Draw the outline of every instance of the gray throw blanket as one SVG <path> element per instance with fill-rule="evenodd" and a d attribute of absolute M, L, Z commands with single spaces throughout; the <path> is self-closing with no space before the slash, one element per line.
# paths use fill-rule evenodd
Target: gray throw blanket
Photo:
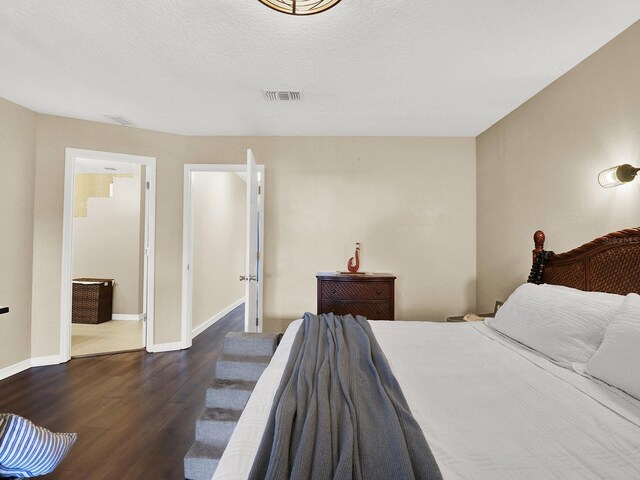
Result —
<path fill-rule="evenodd" d="M 274 479 L 394 480 L 415 479 L 442 480 L 441 473 L 419 426 L 411 414 L 403 394 L 367 321 L 363 317 L 324 315 L 317 316 L 307 313 L 295 338 L 291 351 L 249 479 L 253 480 Z"/>

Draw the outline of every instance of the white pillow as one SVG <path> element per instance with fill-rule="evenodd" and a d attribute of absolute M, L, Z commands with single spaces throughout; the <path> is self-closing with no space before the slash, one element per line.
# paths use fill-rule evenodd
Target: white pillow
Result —
<path fill-rule="evenodd" d="M 598 292 L 586 292 L 574 289 L 549 285 L 537 285 L 528 283 L 518 287 L 496 314 L 494 319 L 484 321 L 493 328 L 527 346 L 542 353 L 561 365 L 569 367 L 573 362 L 586 363 L 601 343 L 606 328 L 625 298 L 623 296 Z"/>
<path fill-rule="evenodd" d="M 587 372 L 591 375 L 640 399 L 640 296 L 632 293 L 628 295 L 606 331 L 601 345 L 587 364 Z"/>
<path fill-rule="evenodd" d="M 25 418 L 12 414 L 0 414 L 0 477 L 23 478 L 29 478 L 46 474 L 52 472 L 67 454 L 77 439 L 77 435 L 73 433 L 53 433 L 46 429 L 35 425 Z"/>

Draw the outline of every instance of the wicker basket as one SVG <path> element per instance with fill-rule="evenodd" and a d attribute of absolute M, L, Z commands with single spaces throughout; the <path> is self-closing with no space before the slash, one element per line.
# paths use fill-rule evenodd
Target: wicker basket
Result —
<path fill-rule="evenodd" d="M 80 278 L 73 279 L 72 308 L 72 322 L 84 324 L 99 324 L 111 320 L 112 314 L 113 287 L 114 283 L 114 279 Z"/>

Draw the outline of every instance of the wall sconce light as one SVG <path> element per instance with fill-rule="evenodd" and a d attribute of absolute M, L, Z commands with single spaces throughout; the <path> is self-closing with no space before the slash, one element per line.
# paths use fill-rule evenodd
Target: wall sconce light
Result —
<path fill-rule="evenodd" d="M 342 0 L 258 0 L 263 4 L 277 11 L 288 14 L 297 16 L 317 14 L 326 10 L 334 6 Z"/>
<path fill-rule="evenodd" d="M 628 164 L 621 165 L 604 170 L 598 175 L 598 181 L 601 186 L 605 188 L 615 187 L 634 180 L 640 168 L 636 168 Z"/>

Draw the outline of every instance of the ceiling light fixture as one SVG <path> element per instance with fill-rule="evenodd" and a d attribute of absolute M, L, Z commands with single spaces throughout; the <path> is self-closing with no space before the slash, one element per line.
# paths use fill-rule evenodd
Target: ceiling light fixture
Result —
<path fill-rule="evenodd" d="M 339 3 L 342 0 L 259 0 L 260 2 L 268 7 L 280 12 L 287 14 L 300 16 L 316 14 L 325 11 Z"/>
<path fill-rule="evenodd" d="M 636 168 L 629 164 L 624 164 L 604 170 L 598 175 L 598 181 L 601 186 L 605 188 L 609 188 L 621 185 L 632 181 L 636 176 L 640 168 Z"/>

